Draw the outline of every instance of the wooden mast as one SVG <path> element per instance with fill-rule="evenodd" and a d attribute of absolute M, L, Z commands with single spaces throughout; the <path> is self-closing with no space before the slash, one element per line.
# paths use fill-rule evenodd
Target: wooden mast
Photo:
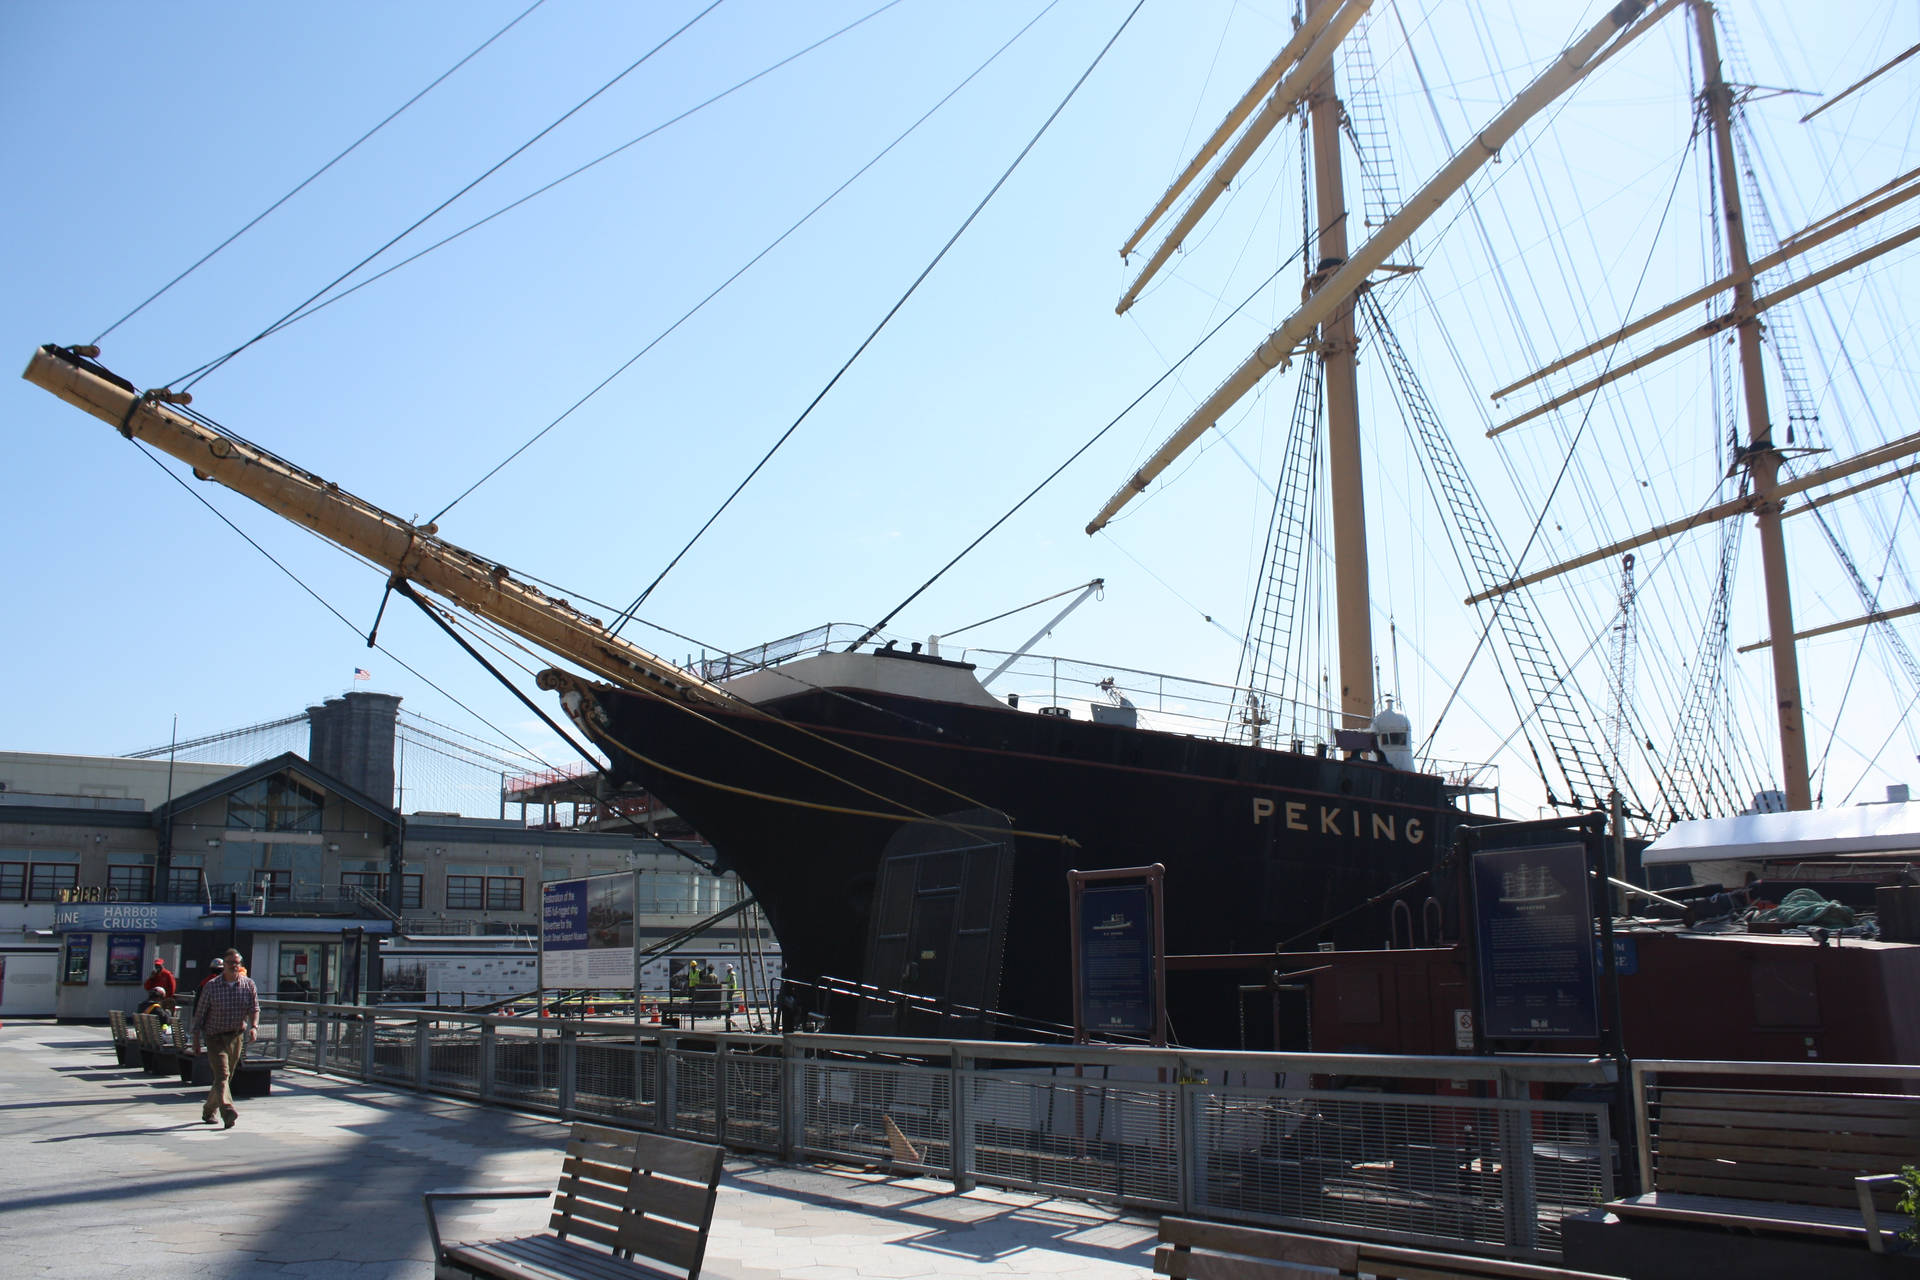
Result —
<path fill-rule="evenodd" d="M 1751 312 L 1753 292 L 1731 129 L 1731 90 L 1723 79 L 1714 26 L 1714 7 L 1706 0 L 1693 0 L 1703 74 L 1704 96 L 1713 128 L 1734 293 L 1733 313 L 1747 315 L 1737 327 L 1749 440 L 1744 456 L 1756 500 L 1754 507 L 1760 538 L 1770 637 L 1794 637 L 1778 478 L 1782 457 L 1772 440 L 1760 346 L 1760 322 Z M 1782 782 L 1789 810 L 1804 810 L 1812 807 L 1796 648 L 1790 639 L 1771 646 L 1781 751 Z"/>
<path fill-rule="evenodd" d="M 1328 439 L 1329 481 L 1333 530 L 1341 710 L 1346 727 L 1366 727 L 1374 712 L 1369 581 L 1359 420 L 1353 295 L 1349 293 L 1320 325 L 1318 354 L 1323 367 Z M 1340 143 L 1343 108 L 1337 96 L 1334 67 L 1331 59 L 1308 90 L 1309 121 L 1314 161 L 1318 261 L 1309 282 L 1321 288 L 1348 257 L 1347 222 Z M 1339 0 L 1308 0 L 1308 24 L 1313 24 L 1316 15 Z"/>

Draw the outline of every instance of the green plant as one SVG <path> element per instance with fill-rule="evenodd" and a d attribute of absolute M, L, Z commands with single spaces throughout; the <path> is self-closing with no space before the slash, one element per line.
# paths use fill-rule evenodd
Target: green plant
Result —
<path fill-rule="evenodd" d="M 1900 1232 L 1900 1238 L 1912 1242 L 1920 1242 L 1920 1170 L 1908 1164 L 1900 1170 L 1901 1190 L 1896 1206 L 1900 1212 L 1916 1220 Z"/>

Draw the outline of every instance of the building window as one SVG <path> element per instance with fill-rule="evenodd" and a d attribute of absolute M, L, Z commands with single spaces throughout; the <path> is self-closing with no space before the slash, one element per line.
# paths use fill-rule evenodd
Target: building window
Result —
<path fill-rule="evenodd" d="M 486 881 L 486 905 L 488 910 L 505 911 L 518 911 L 522 909 L 524 894 L 524 879 L 519 877 L 488 877 Z"/>
<path fill-rule="evenodd" d="M 459 910 L 482 910 L 485 903 L 485 877 L 476 875 L 449 875 L 447 879 L 446 904 L 448 909 Z"/>
<path fill-rule="evenodd" d="M 286 777 L 275 776 L 259 780 L 233 793 L 227 801 L 227 825 L 229 829 L 284 832 L 320 832 L 325 799 L 321 794 Z"/>
<path fill-rule="evenodd" d="M 169 868 L 167 884 L 166 901 L 177 903 L 190 903 L 203 901 L 206 896 L 202 883 L 202 869 L 197 866 L 183 866 L 175 865 Z"/>
<path fill-rule="evenodd" d="M 153 871 L 151 867 L 135 865 L 111 865 L 108 869 L 108 886 L 114 901 L 143 902 L 150 900 L 153 881 Z"/>
<path fill-rule="evenodd" d="M 252 872 L 252 885 L 254 894 L 263 894 L 271 900 L 282 901 L 290 899 L 292 886 L 292 873 L 290 869 L 259 869 Z"/>
<path fill-rule="evenodd" d="M 27 878 L 27 864 L 23 862 L 0 862 L 0 901 L 9 902 L 18 902 L 24 899 Z"/>
<path fill-rule="evenodd" d="M 67 864 L 46 864 L 36 863 L 31 866 L 29 885 L 29 902 L 53 902 L 57 900 L 59 889 L 76 887 L 78 866 Z"/>
<path fill-rule="evenodd" d="M 343 888 L 357 888 L 376 897 L 380 902 L 385 903 L 390 882 L 389 873 L 361 872 L 341 872 L 341 884 Z M 403 874 L 401 909 L 407 911 L 423 910 L 424 874 Z"/>

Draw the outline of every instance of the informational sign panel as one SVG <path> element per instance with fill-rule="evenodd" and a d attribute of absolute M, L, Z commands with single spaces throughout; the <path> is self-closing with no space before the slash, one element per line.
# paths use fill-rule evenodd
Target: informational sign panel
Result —
<path fill-rule="evenodd" d="M 85 985 L 89 979 L 93 934 L 67 934 L 66 938 L 62 980 L 64 984 Z"/>
<path fill-rule="evenodd" d="M 140 984 L 143 980 L 142 964 L 145 950 L 145 937 L 140 934 L 113 934 L 108 936 L 106 968 L 104 980 L 106 984 Z"/>
<path fill-rule="evenodd" d="M 541 984 L 547 988 L 631 988 L 634 981 L 634 930 L 635 880 L 633 872 L 543 884 L 541 951 Z"/>
<path fill-rule="evenodd" d="M 1594 917 L 1588 890 L 1588 853 L 1581 843 L 1527 848 L 1481 850 L 1472 854 L 1472 885 L 1478 935 L 1477 952 L 1483 1035 L 1490 1039 L 1596 1038 L 1599 1030 L 1595 976 Z"/>
<path fill-rule="evenodd" d="M 1150 1035 L 1155 1029 L 1155 965 L 1151 894 L 1146 884 L 1093 885 L 1083 889 L 1079 924 L 1082 956 L 1080 997 L 1085 1029 L 1090 1034 Z"/>

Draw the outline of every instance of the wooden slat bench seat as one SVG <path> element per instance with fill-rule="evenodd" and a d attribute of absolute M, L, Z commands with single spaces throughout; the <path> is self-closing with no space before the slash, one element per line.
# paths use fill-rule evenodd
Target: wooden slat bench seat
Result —
<path fill-rule="evenodd" d="M 164 1027 L 153 1014 L 135 1014 L 133 1020 L 141 1066 L 150 1075 L 175 1075 L 179 1071 L 178 1054 L 168 1039 Z"/>
<path fill-rule="evenodd" d="M 1493 1258 L 1438 1252 L 1424 1249 L 1302 1235 L 1266 1229 L 1171 1217 L 1162 1219 L 1153 1270 L 1174 1280 L 1332 1280 L 1365 1276 L 1389 1280 L 1616 1280 L 1590 1273 Z"/>
<path fill-rule="evenodd" d="M 1870 1242 L 1855 1179 L 1894 1171 L 1920 1151 L 1920 1095 L 1848 1094 L 1753 1089 L 1671 1088 L 1660 1090 L 1650 1152 L 1652 1185 L 1647 1193 L 1611 1202 L 1605 1208 L 1619 1217 L 1741 1228 L 1745 1230 Z M 1868 1188 L 1884 1227 L 1898 1229 L 1911 1221 L 1892 1211 L 1896 1188 L 1877 1184 Z"/>
<path fill-rule="evenodd" d="M 141 1067 L 141 1062 L 137 1039 L 125 1013 L 119 1010 L 113 1010 L 108 1014 L 117 1064 L 122 1067 Z"/>
<path fill-rule="evenodd" d="M 514 1280 L 627 1280 L 648 1275 L 697 1279 L 704 1256 L 723 1159 L 722 1147 L 584 1123 L 573 1125 L 556 1191 L 440 1191 L 424 1197 L 438 1275 L 469 1275 Z M 546 1232 L 460 1243 L 443 1243 L 436 1206 L 444 1202 L 541 1197 L 555 1197 Z"/>

